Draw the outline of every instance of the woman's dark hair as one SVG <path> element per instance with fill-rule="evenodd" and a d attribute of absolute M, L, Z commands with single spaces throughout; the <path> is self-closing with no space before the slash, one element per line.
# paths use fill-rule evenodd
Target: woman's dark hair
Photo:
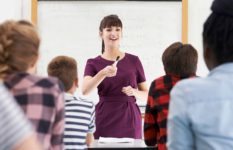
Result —
<path fill-rule="evenodd" d="M 215 0 L 211 8 L 213 12 L 212 13 L 208 18 L 204 24 L 203 35 L 203 41 L 204 47 L 206 47 L 212 50 L 217 62 L 215 63 L 220 64 L 228 62 L 233 62 L 233 2 L 229 0 Z"/>
<path fill-rule="evenodd" d="M 164 67 L 166 74 L 173 74 L 183 76 L 196 74 L 197 65 L 198 55 L 196 50 L 192 45 L 188 44 L 183 44 L 180 42 L 176 42 L 172 44 L 167 48 L 166 48 L 162 56 L 162 59 Z"/>
<path fill-rule="evenodd" d="M 120 27 L 122 28 L 123 26 L 122 27 L 122 23 L 121 21 L 117 15 L 107 15 L 109 16 L 105 16 L 102 20 L 99 27 L 99 31 L 102 32 L 104 28 L 108 28 L 113 26 Z M 103 54 L 105 47 L 104 42 L 102 39 L 102 52 Z"/>

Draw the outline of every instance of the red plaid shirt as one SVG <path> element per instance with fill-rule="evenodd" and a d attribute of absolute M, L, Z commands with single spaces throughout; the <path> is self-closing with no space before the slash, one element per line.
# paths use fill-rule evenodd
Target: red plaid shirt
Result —
<path fill-rule="evenodd" d="M 5 84 L 13 94 L 19 104 L 26 115 L 33 125 L 36 131 L 38 139 L 42 144 L 44 149 L 49 150 L 63 150 L 63 145 L 64 121 L 64 95 L 61 87 L 58 83 L 58 80 L 54 78 L 45 78 L 32 75 L 25 73 L 20 73 L 18 74 L 12 75 L 6 78 Z"/>
<path fill-rule="evenodd" d="M 144 137 L 145 143 L 149 146 L 158 146 L 158 150 L 166 150 L 167 133 L 166 129 L 168 113 L 169 102 L 170 96 L 169 94 L 172 88 L 179 80 L 190 77 L 191 76 L 186 76 L 182 77 L 173 75 L 166 75 L 156 79 L 152 82 L 150 87 L 149 92 L 146 108 L 144 124 Z"/>

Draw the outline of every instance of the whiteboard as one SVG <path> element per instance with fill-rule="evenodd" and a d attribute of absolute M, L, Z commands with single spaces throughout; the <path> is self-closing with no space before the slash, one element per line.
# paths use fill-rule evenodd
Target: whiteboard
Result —
<path fill-rule="evenodd" d="M 117 14 L 122 21 L 123 25 L 123 36 L 120 48 L 122 51 L 139 56 L 140 59 L 144 68 L 148 88 L 154 79 L 164 74 L 162 62 L 162 54 L 165 48 L 175 41 L 181 41 L 182 31 L 182 2 L 150 1 L 39 1 L 38 6 L 38 28 L 42 41 L 40 49 L 41 55 L 38 67 L 38 73 L 42 75 L 47 75 L 46 70 L 47 66 L 51 59 L 58 55 L 65 55 L 74 57 L 78 63 L 80 84 L 80 91 L 82 82 L 85 65 L 88 58 L 93 58 L 101 54 L 101 39 L 99 36 L 99 25 L 102 18 L 107 15 L 112 14 Z M 93 91 L 88 97 L 94 101 L 98 101 L 97 91 Z M 138 103 L 146 104 L 146 100 L 142 101 Z"/>

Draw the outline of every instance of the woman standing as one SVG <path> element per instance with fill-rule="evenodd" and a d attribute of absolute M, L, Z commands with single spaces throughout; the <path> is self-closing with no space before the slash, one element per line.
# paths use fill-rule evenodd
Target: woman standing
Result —
<path fill-rule="evenodd" d="M 92 59 L 88 59 L 86 65 L 84 74 L 84 78 L 82 90 L 83 94 L 85 95 L 91 92 L 94 88 L 98 88 L 99 101 L 96 107 L 96 131 L 94 135 L 97 140 L 100 136 L 105 137 L 127 137 L 139 139 L 142 137 L 141 130 L 141 116 L 140 111 L 136 103 L 136 98 L 143 99 L 145 100 L 147 96 L 147 91 L 146 81 L 143 68 L 141 63 L 138 57 L 134 55 L 124 52 L 120 50 L 120 42 L 122 35 L 122 23 L 117 15 L 110 15 L 103 18 L 100 24 L 99 31 L 100 36 L 102 39 L 102 54 Z M 118 63 L 116 63 L 116 58 L 119 58 Z"/>

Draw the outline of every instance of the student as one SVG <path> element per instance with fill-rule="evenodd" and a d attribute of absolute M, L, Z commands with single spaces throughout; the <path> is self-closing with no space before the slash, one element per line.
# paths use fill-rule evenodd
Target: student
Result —
<path fill-rule="evenodd" d="M 204 57 L 206 65 L 210 71 L 209 75 L 204 78 L 197 78 L 181 81 L 172 90 L 169 110 L 168 125 L 168 150 L 233 150 L 233 129 L 232 131 L 233 121 L 232 117 L 233 111 L 233 79 L 232 81 L 233 73 L 233 0 L 214 0 L 212 6 L 212 12 L 204 24 L 203 35 Z"/>
<path fill-rule="evenodd" d="M 88 59 L 86 65 L 85 69 L 83 85 L 82 90 L 84 95 L 90 93 L 94 88 L 98 88 L 99 101 L 96 107 L 96 131 L 94 135 L 97 140 L 100 136 L 105 137 L 127 137 L 139 139 L 142 138 L 141 129 L 141 114 L 139 109 L 136 103 L 136 97 L 142 100 L 146 99 L 147 93 L 146 81 L 143 68 L 141 63 L 138 57 L 134 55 L 127 53 L 123 52 L 120 48 L 120 43 L 122 36 L 122 23 L 117 15 L 108 15 L 103 18 L 100 24 L 99 31 L 100 36 L 102 39 L 102 53 L 103 54 L 91 59 Z M 119 61 L 116 65 L 114 63 L 119 55 Z"/>
<path fill-rule="evenodd" d="M 86 149 L 88 144 L 88 146 L 89 146 L 93 140 L 93 132 L 95 131 L 94 114 L 94 104 L 91 102 L 85 101 L 84 99 L 77 97 L 74 96 L 75 91 L 78 86 L 78 80 L 77 65 L 76 60 L 72 58 L 67 56 L 57 56 L 49 63 L 48 68 L 48 74 L 51 76 L 57 77 L 63 84 L 65 88 L 66 93 L 65 94 L 65 126 L 64 139 L 65 149 Z"/>
<path fill-rule="evenodd" d="M 0 149 L 3 150 L 41 150 L 41 148 L 32 129 L 30 124 L 26 118 L 19 107 L 15 102 L 14 98 L 12 96 L 6 89 L 2 83 L 0 83 L 0 95 L 1 93 L 0 100 Z"/>
<path fill-rule="evenodd" d="M 61 87 L 58 83 L 58 80 L 54 78 L 40 77 L 35 75 L 36 65 L 38 60 L 40 39 L 33 25 L 26 21 L 6 21 L 0 25 L 0 49 L 1 47 L 0 53 L 1 57 L 0 66 L 1 64 L 0 75 L 3 80 L 5 84 L 13 94 L 17 102 L 21 107 L 24 112 L 33 125 L 36 132 L 38 140 L 40 141 L 44 149 L 63 149 L 63 143 L 62 138 L 64 130 L 64 102 L 63 95 Z"/>
<path fill-rule="evenodd" d="M 153 81 L 150 86 L 146 108 L 144 123 L 144 138 L 146 145 L 151 146 L 157 146 L 159 150 L 166 150 L 167 129 L 166 129 L 169 101 L 170 96 L 169 95 L 171 90 L 176 83 L 181 80 L 187 78 L 194 77 L 196 73 L 198 56 L 197 52 L 192 45 L 188 44 L 183 44 L 179 42 L 172 43 L 168 48 L 166 48 L 162 56 L 162 59 L 165 72 L 165 75 L 158 78 Z"/>

